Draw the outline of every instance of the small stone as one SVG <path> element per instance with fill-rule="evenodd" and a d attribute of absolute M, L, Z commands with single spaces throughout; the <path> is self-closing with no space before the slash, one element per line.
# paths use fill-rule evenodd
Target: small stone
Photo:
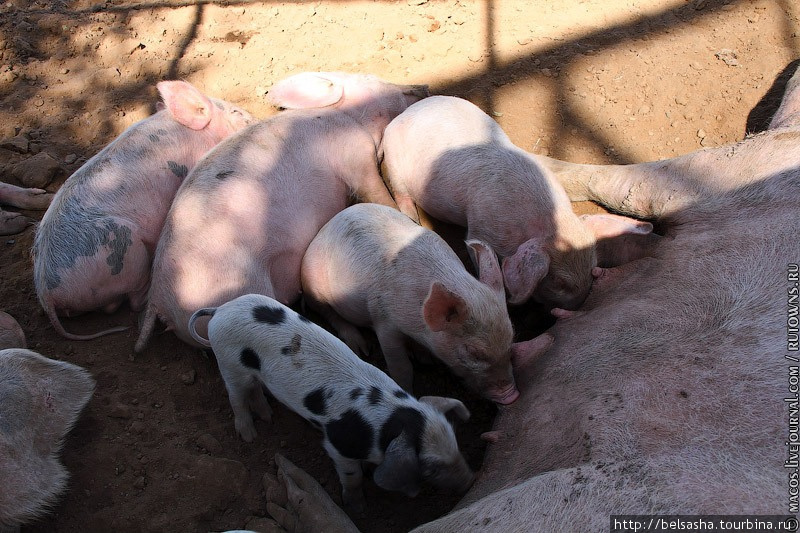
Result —
<path fill-rule="evenodd" d="M 145 428 L 145 426 L 143 422 L 139 420 L 135 420 L 130 424 L 129 429 L 130 432 L 138 435 L 142 434 Z"/>
<path fill-rule="evenodd" d="M 737 53 L 733 50 L 727 49 L 722 49 L 715 53 L 716 57 L 724 62 L 729 66 L 738 66 L 739 64 L 737 57 Z"/>
<path fill-rule="evenodd" d="M 26 187 L 43 188 L 50 184 L 60 169 L 60 164 L 51 156 L 45 152 L 41 152 L 15 165 L 10 173 Z"/>
<path fill-rule="evenodd" d="M 197 438 L 196 444 L 201 448 L 214 455 L 218 455 L 222 453 L 223 449 L 221 444 L 215 437 L 208 433 L 204 433 Z"/>
<path fill-rule="evenodd" d="M 144 476 L 139 476 L 133 483 L 133 487 L 139 490 L 143 490 L 146 485 L 146 480 Z"/>
<path fill-rule="evenodd" d="M 17 135 L 14 137 L 10 138 L 0 141 L 0 148 L 6 149 L 12 151 L 23 154 L 28 152 L 29 148 L 29 142 L 28 138 L 22 135 Z"/>
<path fill-rule="evenodd" d="M 76 160 L 77 162 L 78 157 L 76 154 L 68 154 L 64 159 L 64 163 L 67 164 L 73 164 Z"/>
<path fill-rule="evenodd" d="M 699 129 L 697 132 L 697 137 L 701 139 L 705 138 L 706 137 L 706 133 L 704 129 Z"/>
<path fill-rule="evenodd" d="M 190 370 L 182 374 L 181 374 L 180 378 L 183 383 L 188 386 L 194 384 L 196 377 L 196 372 L 194 369 L 190 369 Z"/>

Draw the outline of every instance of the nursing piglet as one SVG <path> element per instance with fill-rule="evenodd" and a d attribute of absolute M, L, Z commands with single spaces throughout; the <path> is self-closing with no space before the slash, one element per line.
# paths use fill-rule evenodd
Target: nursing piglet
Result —
<path fill-rule="evenodd" d="M 424 86 L 398 86 L 371 76 L 339 73 L 303 73 L 284 79 L 270 90 L 271 99 L 281 107 L 293 108 L 253 125 L 223 143 L 198 165 L 179 190 L 169 214 L 154 259 L 152 287 L 136 351 L 143 350 L 159 317 L 184 341 L 195 345 L 186 328 L 189 316 L 198 308 L 217 306 L 245 293 L 267 294 L 288 305 L 300 295 L 300 264 L 306 248 L 323 224 L 348 205 L 353 194 L 367 201 L 395 205 L 378 172 L 378 150 L 386 124 L 409 105 L 428 94 Z M 205 324 L 201 320 L 197 330 L 204 332 Z"/>
<path fill-rule="evenodd" d="M 85 340 L 125 328 L 114 328 L 91 335 L 77 335 L 65 332 L 57 315 L 71 316 L 98 309 L 112 312 L 128 298 L 133 310 L 142 309 L 149 285 L 151 261 L 165 217 L 175 194 L 184 179 L 200 158 L 223 139 L 252 121 L 250 114 L 224 101 L 210 98 L 188 83 L 181 81 L 163 81 L 156 85 L 166 108 L 132 126 L 75 172 L 57 192 L 37 229 L 33 246 L 35 287 L 41 304 L 57 332 L 70 339 Z"/>
<path fill-rule="evenodd" d="M 397 210 L 374 204 L 357 204 L 341 212 L 323 227 L 306 252 L 301 272 L 304 295 L 310 305 L 321 311 L 353 349 L 364 345 L 356 326 L 370 326 L 375 329 L 391 376 L 407 390 L 411 391 L 413 372 L 406 343 L 409 337 L 424 346 L 476 391 L 501 404 L 511 404 L 519 395 L 512 372 L 511 359 L 529 359 L 546 350 L 553 339 L 547 335 L 522 343 L 513 344 L 513 331 L 507 310 L 499 262 L 490 247 L 478 240 L 467 241 L 468 248 L 478 268 L 480 280 L 473 277 L 445 241 L 435 233 L 416 224 Z"/>
<path fill-rule="evenodd" d="M 629 233 L 646 235 L 652 232 L 652 224 L 609 214 L 591 224 L 579 219 L 572 210 L 569 198 L 550 172 L 536 161 L 534 156 L 515 146 L 494 120 L 470 102 L 455 97 L 435 96 L 411 106 L 387 127 L 384 136 L 384 175 L 402 212 L 418 221 L 416 205 L 438 219 L 468 228 L 468 238 L 486 241 L 503 259 L 502 270 L 509 303 L 520 304 L 531 298 L 543 304 L 569 309 L 577 308 L 586 298 L 592 283 L 592 270 L 598 263 L 595 229 L 607 240 Z"/>
<path fill-rule="evenodd" d="M 269 420 L 271 412 L 262 391 L 262 383 L 275 398 L 323 432 L 325 449 L 333 460 L 343 488 L 342 495 L 344 503 L 358 507 L 363 504 L 361 461 L 377 464 L 373 479 L 380 488 L 416 495 L 422 482 L 461 492 L 470 486 L 473 476 L 458 448 L 454 432 L 445 415 L 454 415 L 463 420 L 469 419 L 469 410 L 457 399 L 434 397 L 413 398 L 377 368 L 361 360 L 340 339 L 268 296 L 248 294 L 216 308 L 199 309 L 189 318 L 188 329 L 198 343 L 212 347 L 228 391 L 237 430 L 245 441 L 252 441 L 256 434 L 249 408 L 254 407 L 261 417 Z M 209 315 L 207 340 L 195 331 L 197 319 Z"/>

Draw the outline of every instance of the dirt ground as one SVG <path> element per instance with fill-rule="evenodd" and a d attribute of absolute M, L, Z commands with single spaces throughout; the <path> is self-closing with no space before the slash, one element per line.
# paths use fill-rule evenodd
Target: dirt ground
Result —
<path fill-rule="evenodd" d="M 0 5 L 0 172 L 4 181 L 18 184 L 38 153 L 50 155 L 51 191 L 125 128 L 154 111 L 157 80 L 184 78 L 212 95 L 229 99 L 262 118 L 273 113 L 263 97 L 273 82 L 296 72 L 341 70 L 372 73 L 397 83 L 429 83 L 433 92 L 466 97 L 490 112 L 518 145 L 530 151 L 576 162 L 627 163 L 658 159 L 731 142 L 763 127 L 773 110 L 787 68 L 800 54 L 800 5 L 794 0 L 717 1 L 713 0 L 427 0 L 291 2 L 248 1 L 69 1 L 7 0 Z M 49 515 L 22 529 L 28 532 L 113 531 L 211 531 L 248 527 L 269 532 L 261 476 L 275 467 L 272 458 L 277 450 L 310 472 L 337 499 L 340 487 L 332 464 L 320 446 L 321 435 L 288 410 L 277 408 L 272 427 L 258 422 L 259 439 L 248 445 L 236 437 L 227 395 L 213 358 L 186 346 L 168 332 L 157 336 L 143 355 L 132 358 L 138 317 L 125 308 L 113 315 L 96 314 L 64 321 L 68 330 L 84 334 L 118 324 L 131 326 L 127 332 L 87 342 L 66 342 L 55 333 L 38 306 L 31 275 L 32 228 L 17 236 L 0 238 L 0 307 L 18 319 L 27 335 L 31 349 L 87 367 L 98 382 L 94 396 L 64 445 L 63 460 L 72 475 L 68 491 Z M 427 490 L 414 500 L 381 491 L 367 482 L 367 513 L 354 518 L 363 531 L 404 531 L 447 512 L 459 498 Z M 479 468 L 486 444 L 478 436 L 490 428 L 496 408 L 470 394 L 438 367 L 418 366 L 418 394 L 451 395 L 464 400 L 474 417 L 458 429 L 459 440 L 471 466 Z M 537 309 L 515 310 L 519 338 L 528 338 L 548 324 Z"/>

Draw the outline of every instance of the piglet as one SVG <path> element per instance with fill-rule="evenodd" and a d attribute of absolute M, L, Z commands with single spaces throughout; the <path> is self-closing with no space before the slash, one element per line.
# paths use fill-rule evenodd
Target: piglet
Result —
<path fill-rule="evenodd" d="M 386 124 L 409 105 L 428 94 L 424 86 L 398 86 L 371 76 L 339 73 L 303 73 L 287 78 L 273 87 L 269 94 L 276 104 L 290 109 L 251 126 L 227 140 L 195 168 L 182 186 L 168 215 L 154 261 L 152 286 L 135 351 L 144 349 L 159 317 L 185 342 L 195 344 L 185 328 L 189 317 L 198 308 L 216 306 L 247 293 L 265 294 L 289 305 L 300 295 L 300 265 L 304 251 L 319 229 L 333 216 L 347 206 L 352 194 L 366 200 L 396 206 L 378 172 L 378 150 Z M 197 324 L 201 333 L 206 324 Z"/>
<path fill-rule="evenodd" d="M 573 212 L 568 196 L 550 172 L 536 161 L 535 157 L 514 145 L 494 120 L 468 101 L 453 97 L 435 96 L 413 105 L 389 124 L 384 135 L 384 173 L 400 210 L 417 221 L 416 205 L 435 218 L 468 228 L 468 238 L 480 239 L 490 245 L 503 259 L 502 270 L 509 303 L 520 304 L 531 298 L 546 305 L 575 309 L 586 299 L 592 283 L 591 271 L 598 263 L 595 229 L 607 239 L 630 233 L 645 234 L 652 232 L 652 224 L 619 217 L 607 216 L 591 224 L 581 220 Z M 617 254 L 629 258 L 632 254 Z"/>
<path fill-rule="evenodd" d="M 374 204 L 356 204 L 339 213 L 321 229 L 304 256 L 301 272 L 304 299 L 326 317 L 353 349 L 365 346 L 355 326 L 372 326 L 376 332 L 391 376 L 408 391 L 412 385 L 412 368 L 406 341 L 411 338 L 429 350 L 476 391 L 501 404 L 511 404 L 519 395 L 513 377 L 511 360 L 531 359 L 547 349 L 553 338 L 547 335 L 521 343 L 513 343 L 513 330 L 506 306 L 501 272 L 497 257 L 488 245 L 478 240 L 466 241 L 479 272 L 479 280 L 470 274 L 447 243 L 435 233 L 418 225 L 397 210 Z"/>
<path fill-rule="evenodd" d="M 256 434 L 249 408 L 253 407 L 260 417 L 269 420 L 272 413 L 261 388 L 262 383 L 275 398 L 323 432 L 323 445 L 334 463 L 341 482 L 343 503 L 357 507 L 363 505 L 361 461 L 375 464 L 374 481 L 381 488 L 416 496 L 422 481 L 463 493 L 470 485 L 474 476 L 459 450 L 453 430 L 446 416 L 452 415 L 463 420 L 469 419 L 469 410 L 457 399 L 437 397 L 412 398 L 379 369 L 361 360 L 338 338 L 272 298 L 249 293 L 218 307 L 197 310 L 189 319 L 188 331 L 199 344 L 212 347 L 227 388 L 237 431 L 245 441 L 252 441 Z M 208 340 L 194 329 L 198 318 L 211 316 L 207 326 Z"/>
<path fill-rule="evenodd" d="M 69 339 L 86 340 L 126 328 L 114 328 L 90 335 L 67 334 L 57 316 L 71 316 L 98 309 L 112 312 L 128 298 L 133 311 L 142 309 L 148 289 L 152 256 L 167 212 L 178 187 L 200 158 L 223 139 L 252 121 L 250 114 L 227 102 L 207 97 L 190 84 L 182 81 L 162 81 L 157 87 L 166 108 L 132 126 L 75 172 L 56 193 L 37 230 L 33 246 L 35 287 L 41 304 L 57 332 Z"/>

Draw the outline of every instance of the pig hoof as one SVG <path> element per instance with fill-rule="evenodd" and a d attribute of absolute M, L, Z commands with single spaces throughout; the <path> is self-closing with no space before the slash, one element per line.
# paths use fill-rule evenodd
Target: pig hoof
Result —
<path fill-rule="evenodd" d="M 20 233 L 26 228 L 33 223 L 31 220 L 18 213 L 9 212 L 0 210 L 0 235 L 12 235 Z"/>
<path fill-rule="evenodd" d="M 26 188 L 19 192 L 19 193 L 14 199 L 14 205 L 22 209 L 41 210 L 47 209 L 54 195 L 42 189 L 32 188 Z"/>
<path fill-rule="evenodd" d="M 277 476 L 264 477 L 267 502 L 267 512 L 288 532 L 325 532 L 358 533 L 358 529 L 341 509 L 331 499 L 317 481 L 280 454 L 276 454 L 275 461 L 278 468 Z"/>
<path fill-rule="evenodd" d="M 248 424 L 236 424 L 236 428 L 237 432 L 241 437 L 244 441 L 249 443 L 253 441 L 257 435 L 257 433 L 253 424 L 252 421 Z"/>

